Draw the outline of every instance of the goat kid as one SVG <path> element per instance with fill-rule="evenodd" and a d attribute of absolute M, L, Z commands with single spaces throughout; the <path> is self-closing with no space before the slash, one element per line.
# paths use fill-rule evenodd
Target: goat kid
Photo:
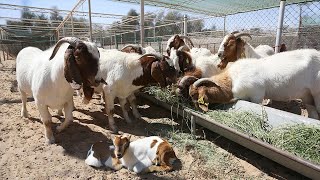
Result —
<path fill-rule="evenodd" d="M 295 99 L 301 99 L 306 105 L 308 111 L 309 117 L 319 119 L 318 113 L 320 113 L 320 52 L 313 49 L 303 49 L 299 50 L 284 52 L 260 59 L 245 59 L 236 62 L 230 67 L 223 72 L 210 78 L 203 78 L 196 81 L 190 86 L 189 93 L 194 103 L 206 112 L 209 103 L 227 103 L 234 99 L 239 99 L 248 100 L 255 103 L 261 103 L 264 97 L 265 98 L 278 101 L 287 101 Z"/>
<path fill-rule="evenodd" d="M 22 102 L 21 116 L 28 117 L 28 114 L 26 106 L 27 99 L 27 95 L 32 95 L 39 111 L 41 119 L 45 127 L 45 135 L 47 143 L 54 143 L 54 137 L 51 128 L 51 115 L 48 110 L 49 107 L 53 109 L 60 109 L 64 108 L 65 114 L 65 120 L 61 125 L 57 127 L 57 131 L 60 132 L 68 126 L 73 120 L 72 112 L 73 108 L 73 93 L 74 89 L 80 89 L 82 85 L 88 91 L 86 98 L 91 99 L 91 86 L 96 86 L 95 77 L 98 71 L 98 67 L 99 53 L 97 48 L 93 43 L 82 41 L 76 38 L 65 37 L 58 41 L 55 47 L 44 51 L 34 47 L 26 47 L 20 51 L 17 57 L 17 68 L 16 73 L 19 91 L 20 91 Z"/>
<path fill-rule="evenodd" d="M 165 140 L 157 136 L 153 136 L 140 139 L 130 142 L 131 136 L 115 136 L 113 142 L 113 146 L 109 146 L 109 145 L 105 143 L 99 142 L 93 145 L 89 151 L 85 163 L 91 166 L 100 167 L 104 165 L 111 168 L 115 170 L 119 170 L 123 166 L 127 168 L 127 169 L 136 173 L 145 173 L 152 172 L 169 171 L 173 170 L 172 164 L 177 158 L 175 153 L 171 145 Z"/>

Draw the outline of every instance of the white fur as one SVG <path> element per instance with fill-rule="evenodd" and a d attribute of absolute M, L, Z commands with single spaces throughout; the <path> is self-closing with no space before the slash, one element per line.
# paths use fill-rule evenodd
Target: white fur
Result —
<path fill-rule="evenodd" d="M 143 48 L 144 53 L 142 54 L 157 54 L 156 50 L 150 46 L 146 46 L 148 47 Z"/>
<path fill-rule="evenodd" d="M 159 137 L 155 136 L 151 136 L 151 137 L 142 138 L 135 141 L 131 142 L 126 152 L 120 160 L 123 166 L 124 166 L 131 171 L 134 171 L 135 173 L 139 173 L 144 169 L 154 164 L 151 162 L 156 158 L 156 154 L 159 144 L 164 141 Z M 157 140 L 156 144 L 151 148 L 151 143 L 152 145 L 153 140 Z"/>
<path fill-rule="evenodd" d="M 312 109 L 313 101 L 319 114 L 320 110 L 320 52 L 312 49 L 304 49 L 300 50 L 290 51 L 277 54 L 257 60 L 252 61 L 252 59 L 245 59 L 235 62 L 227 71 L 232 81 L 232 91 L 234 98 L 239 99 L 249 100 L 256 103 L 261 103 L 264 98 L 280 101 L 286 101 L 296 99 L 302 99 L 305 104 L 308 104 L 307 109 L 313 118 L 318 118 L 317 113 L 314 113 L 314 106 Z"/>
<path fill-rule="evenodd" d="M 103 166 L 103 165 L 100 159 L 97 159 L 97 158 L 93 156 L 94 152 L 92 149 L 92 145 L 90 149 L 88 152 L 87 157 L 85 161 L 86 164 L 90 166 L 99 167 Z"/>
<path fill-rule="evenodd" d="M 62 131 L 69 123 L 73 121 L 72 111 L 73 109 L 73 90 L 70 85 L 66 80 L 64 76 L 64 55 L 66 50 L 69 45 L 68 43 L 63 43 L 60 47 L 57 53 L 53 59 L 49 61 L 49 58 L 53 51 L 53 47 L 44 51 L 34 47 L 27 47 L 21 50 L 18 55 L 16 61 L 17 62 L 16 69 L 16 73 L 19 90 L 21 94 L 22 104 L 21 116 L 26 117 L 28 116 L 26 105 L 26 101 L 27 95 L 32 95 L 34 98 L 42 120 L 46 128 L 46 139 L 48 143 L 53 143 L 54 139 L 52 131 L 48 124 L 51 122 L 51 115 L 48 110 L 48 108 L 55 109 L 60 109 L 64 108 L 65 114 L 65 120 L 61 125 L 57 127 L 58 132 Z M 93 52 L 94 56 L 98 57 L 98 52 L 96 48 L 90 47 L 91 43 L 86 43 L 88 48 L 89 52 Z"/>

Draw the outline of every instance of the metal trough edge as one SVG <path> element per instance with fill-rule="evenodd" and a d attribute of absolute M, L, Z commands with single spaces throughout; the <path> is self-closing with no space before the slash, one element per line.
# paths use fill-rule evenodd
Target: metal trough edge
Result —
<path fill-rule="evenodd" d="M 293 155 L 289 153 L 275 147 L 258 139 L 237 131 L 234 129 L 213 121 L 208 118 L 197 113 L 193 110 L 186 107 L 182 107 L 172 106 L 157 99 L 149 95 L 143 93 L 139 93 L 139 96 L 148 100 L 158 105 L 183 117 L 186 117 L 186 115 L 190 115 L 194 117 L 196 123 L 214 132 L 223 136 L 228 139 L 245 147 L 280 164 L 301 174 L 312 179 L 320 179 L 320 167 L 308 161 Z"/>

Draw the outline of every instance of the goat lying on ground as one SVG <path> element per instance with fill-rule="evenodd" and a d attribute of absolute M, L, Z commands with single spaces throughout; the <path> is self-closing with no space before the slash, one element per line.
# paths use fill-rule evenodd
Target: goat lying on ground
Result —
<path fill-rule="evenodd" d="M 48 143 L 54 143 L 54 137 L 51 128 L 51 115 L 49 112 L 48 108 L 56 109 L 60 109 L 64 108 L 65 114 L 65 120 L 61 125 L 57 127 L 58 132 L 59 132 L 66 128 L 73 120 L 72 112 L 73 108 L 73 91 L 81 88 L 82 84 L 84 89 L 86 98 L 90 100 L 94 89 L 90 88 L 97 85 L 95 78 L 98 71 L 99 52 L 96 46 L 89 42 L 81 41 L 76 38 L 62 38 L 54 47 L 44 51 L 34 47 L 27 47 L 21 50 L 17 57 L 17 66 L 16 73 L 18 85 L 18 88 L 21 94 L 22 104 L 21 116 L 25 117 L 29 116 L 26 108 L 27 94 L 33 96 L 38 109 L 40 113 L 41 119 L 45 127 L 45 136 Z"/>
<path fill-rule="evenodd" d="M 319 118 L 318 114 L 320 111 L 320 52 L 311 48 L 280 53 L 260 59 L 244 59 L 233 63 L 231 67 L 227 68 L 224 72 L 210 78 L 203 78 L 196 81 L 190 86 L 189 93 L 194 103 L 202 109 L 206 111 L 209 103 L 227 103 L 234 99 L 239 99 L 248 100 L 255 103 L 261 103 L 264 97 L 265 98 L 278 101 L 287 101 L 295 99 L 301 99 L 306 105 L 310 117 L 318 119 Z"/>
<path fill-rule="evenodd" d="M 115 136 L 113 143 L 113 147 L 107 144 L 102 142 L 95 143 L 88 152 L 88 155 L 85 161 L 88 165 L 96 167 L 100 167 L 103 165 L 107 166 L 113 169 L 118 170 L 123 166 L 130 170 L 136 173 L 145 173 L 152 172 L 169 171 L 173 170 L 172 164 L 177 158 L 175 153 L 173 149 L 169 143 L 159 137 L 155 136 L 148 137 L 140 139 L 130 142 L 130 136 Z"/>
<path fill-rule="evenodd" d="M 129 102 L 132 107 L 133 113 L 136 118 L 140 118 L 141 117 L 137 109 L 133 92 L 147 85 L 154 84 L 160 84 L 161 88 L 176 82 L 176 75 L 177 73 L 173 66 L 173 63 L 171 59 L 165 56 L 161 57 L 151 54 L 147 54 L 142 56 L 134 53 L 126 53 L 115 50 L 105 51 L 107 50 L 101 52 L 100 65 L 100 69 L 97 77 L 104 79 L 107 85 L 103 85 L 103 89 L 105 96 L 106 109 L 108 116 L 110 128 L 115 132 L 118 131 L 115 125 L 113 116 L 114 102 L 115 97 L 118 97 L 120 102 L 125 120 L 130 124 L 131 121 L 125 108 L 126 98 L 128 98 Z"/>
<path fill-rule="evenodd" d="M 226 67 L 229 62 L 233 62 L 239 59 L 248 58 L 260 58 L 268 56 L 274 54 L 273 48 L 267 45 L 262 45 L 258 46 L 256 50 L 247 42 L 245 41 L 240 37 L 244 36 L 248 36 L 251 40 L 251 35 L 248 33 L 240 33 L 237 31 L 225 36 L 220 46 L 218 51 L 218 55 L 221 59 L 221 63 L 217 66 L 222 69 Z"/>

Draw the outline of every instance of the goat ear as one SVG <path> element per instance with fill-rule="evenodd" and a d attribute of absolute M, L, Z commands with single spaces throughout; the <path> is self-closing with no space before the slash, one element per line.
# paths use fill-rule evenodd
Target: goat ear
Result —
<path fill-rule="evenodd" d="M 166 82 L 163 76 L 162 72 L 160 68 L 160 62 L 158 61 L 156 61 L 152 63 L 151 68 L 151 75 L 154 80 L 158 83 L 159 83 L 161 87 L 165 87 L 166 86 Z"/>
<path fill-rule="evenodd" d="M 175 49 L 179 49 L 178 48 L 180 44 L 181 39 L 179 35 L 175 35 L 174 39 L 173 43 L 174 41 L 174 45 Z"/>
<path fill-rule="evenodd" d="M 66 51 L 65 50 L 64 61 L 65 59 L 64 74 L 65 78 L 67 81 L 71 86 L 73 89 L 78 90 L 81 88 L 82 84 L 82 80 L 80 72 L 75 61 L 74 52 L 74 48 L 71 46 L 70 45 Z"/>

